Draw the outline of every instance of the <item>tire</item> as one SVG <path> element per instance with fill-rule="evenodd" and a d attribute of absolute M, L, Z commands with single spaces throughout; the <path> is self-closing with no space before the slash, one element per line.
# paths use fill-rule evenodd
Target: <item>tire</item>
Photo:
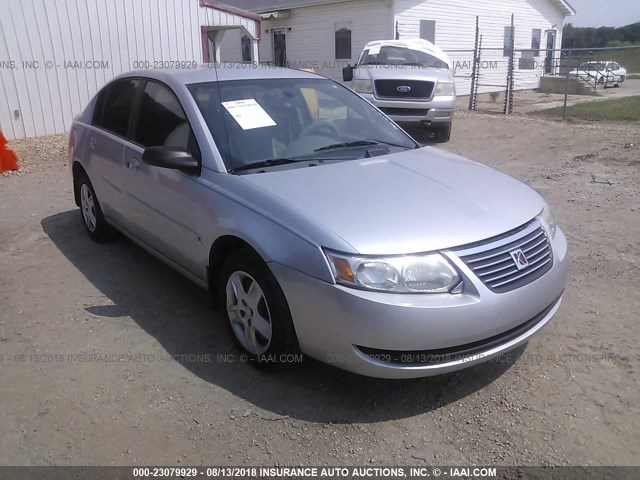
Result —
<path fill-rule="evenodd" d="M 437 143 L 444 143 L 449 141 L 451 136 L 452 124 L 448 124 L 448 125 L 441 127 L 434 128 L 433 133 L 434 131 L 434 141 Z"/>
<path fill-rule="evenodd" d="M 283 355 L 296 354 L 300 352 L 290 310 L 282 289 L 264 261 L 253 250 L 243 249 L 232 253 L 224 263 L 221 269 L 219 285 L 219 300 L 227 324 L 236 343 L 254 364 L 261 367 L 270 367 L 280 363 Z"/>
<path fill-rule="evenodd" d="M 80 202 L 80 212 L 83 223 L 87 232 L 91 239 L 97 242 L 103 242 L 112 240 L 115 235 L 114 231 L 106 222 L 101 207 L 91 183 L 86 174 L 82 172 L 77 181 L 77 185 Z"/>

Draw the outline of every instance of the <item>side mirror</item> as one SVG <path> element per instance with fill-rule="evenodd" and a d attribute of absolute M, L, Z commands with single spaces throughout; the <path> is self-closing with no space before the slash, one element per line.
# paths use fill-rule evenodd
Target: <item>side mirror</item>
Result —
<path fill-rule="evenodd" d="M 352 81 L 353 79 L 354 71 L 354 67 L 350 65 L 345 66 L 347 67 L 343 67 L 342 71 L 343 81 L 348 82 Z"/>
<path fill-rule="evenodd" d="M 154 146 L 144 150 L 142 157 L 142 161 L 149 165 L 166 168 L 179 170 L 189 174 L 193 174 L 198 172 L 200 167 L 198 161 L 188 152 L 182 148 L 169 146 Z"/>

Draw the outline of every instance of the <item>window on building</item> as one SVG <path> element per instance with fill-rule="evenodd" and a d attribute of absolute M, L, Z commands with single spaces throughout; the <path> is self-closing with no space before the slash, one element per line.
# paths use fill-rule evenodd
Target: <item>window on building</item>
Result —
<path fill-rule="evenodd" d="M 242 62 L 252 62 L 252 54 L 251 49 L 252 51 L 251 39 L 246 35 L 242 35 L 241 40 Z"/>
<path fill-rule="evenodd" d="M 512 44 L 514 32 L 514 27 L 508 26 L 504 26 L 504 37 L 503 56 L 507 57 L 511 56 L 512 52 Z"/>
<path fill-rule="evenodd" d="M 540 51 L 541 33 L 541 29 L 532 29 L 532 33 L 531 48 L 532 51 L 534 56 L 538 56 Z"/>
<path fill-rule="evenodd" d="M 351 59 L 352 46 L 351 41 L 351 30 L 346 28 L 340 28 L 335 31 L 335 59 Z"/>
<path fill-rule="evenodd" d="M 536 62 L 533 50 L 524 50 L 521 55 L 518 61 L 518 68 L 521 70 L 534 70 L 536 67 Z"/>
<path fill-rule="evenodd" d="M 436 22 L 433 20 L 420 20 L 420 38 L 428 41 L 435 44 L 435 34 Z"/>

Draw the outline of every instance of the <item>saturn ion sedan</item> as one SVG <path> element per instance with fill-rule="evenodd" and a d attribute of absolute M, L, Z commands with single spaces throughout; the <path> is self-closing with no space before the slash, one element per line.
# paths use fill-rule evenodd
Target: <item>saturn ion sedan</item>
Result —
<path fill-rule="evenodd" d="M 559 307 L 567 273 L 567 242 L 544 200 L 536 191 L 507 175 L 470 160 L 430 147 L 423 148 L 383 113 L 343 85 L 311 73 L 261 66 L 204 68 L 187 71 L 139 71 L 119 76 L 103 88 L 72 124 L 69 152 L 75 196 L 88 235 L 98 242 L 109 238 L 117 230 L 210 292 L 240 348 L 255 364 L 277 362 L 299 353 L 363 375 L 393 378 L 421 377 L 452 371 L 494 358 L 525 343 L 553 317 Z"/>

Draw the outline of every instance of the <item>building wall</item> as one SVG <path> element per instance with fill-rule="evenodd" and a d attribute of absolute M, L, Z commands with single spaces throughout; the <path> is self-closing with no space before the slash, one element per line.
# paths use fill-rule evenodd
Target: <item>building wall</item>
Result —
<path fill-rule="evenodd" d="M 239 30 L 232 30 L 225 32 L 221 45 L 221 61 L 228 62 L 242 62 L 242 57 L 241 40 L 242 32 Z"/>
<path fill-rule="evenodd" d="M 20 138 L 67 132 L 74 116 L 78 114 L 103 85 L 115 76 L 135 69 L 137 61 L 149 62 L 152 68 L 155 61 L 188 61 L 203 62 L 201 26 L 230 25 L 244 25 L 251 33 L 256 33 L 256 22 L 250 19 L 210 8 L 201 7 L 197 0 L 0 0 L 0 124 L 0 128 L 7 138 Z"/>
<path fill-rule="evenodd" d="M 286 41 L 287 59 L 291 67 L 313 67 L 315 72 L 337 80 L 342 80 L 341 68 L 348 63 L 354 63 L 366 43 L 375 39 L 391 38 L 393 33 L 392 24 L 392 0 L 360 0 L 356 2 L 350 2 L 321 6 L 291 9 L 290 19 L 262 20 L 262 29 L 259 47 L 261 62 L 274 61 L 272 29 L 286 27 Z M 351 60 L 335 60 L 335 28 L 345 27 L 352 30 L 352 41 Z"/>
<path fill-rule="evenodd" d="M 459 95 L 469 94 L 475 34 L 476 15 L 478 16 L 483 50 L 481 56 L 482 65 L 479 92 L 499 91 L 504 89 L 508 66 L 508 57 L 503 56 L 504 34 L 504 27 L 510 25 L 512 12 L 514 16 L 516 49 L 527 49 L 531 47 L 532 29 L 537 28 L 541 29 L 541 49 L 545 48 L 546 42 L 545 30 L 556 29 L 556 48 L 560 48 L 563 16 L 556 4 L 551 0 L 394 0 L 394 20 L 397 24 L 400 38 L 419 36 L 420 19 L 435 20 L 436 26 L 435 43 L 449 54 L 456 67 L 456 88 Z M 532 70 L 519 70 L 520 51 L 516 53 L 514 89 L 537 88 L 544 69 L 545 52 L 541 50 L 535 61 L 536 68 Z"/>

